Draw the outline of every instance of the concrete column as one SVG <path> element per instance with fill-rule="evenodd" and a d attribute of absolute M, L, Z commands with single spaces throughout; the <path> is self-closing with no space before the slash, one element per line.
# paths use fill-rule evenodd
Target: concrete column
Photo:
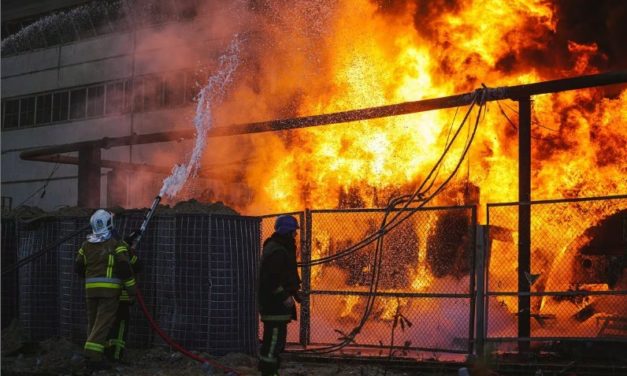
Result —
<path fill-rule="evenodd" d="M 77 204 L 79 207 L 96 208 L 100 207 L 100 196 L 101 180 L 100 173 L 101 151 L 99 147 L 92 148 L 84 148 L 79 150 L 78 179 L 78 200 Z"/>

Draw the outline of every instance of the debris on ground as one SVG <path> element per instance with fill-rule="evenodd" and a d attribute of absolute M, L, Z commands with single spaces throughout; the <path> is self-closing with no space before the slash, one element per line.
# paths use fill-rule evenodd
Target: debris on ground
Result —
<path fill-rule="evenodd" d="M 19 327 L 13 324 L 2 331 L 2 352 L 1 375 L 86 375 L 109 376 L 127 375 L 150 376 L 156 375 L 161 376 L 218 376 L 227 374 L 207 364 L 201 364 L 165 347 L 155 347 L 148 349 L 129 349 L 124 363 L 111 363 L 111 369 L 90 372 L 82 354 L 82 347 L 63 338 L 52 338 L 36 343 L 26 342 L 21 336 Z M 312 375 L 329 376 L 333 375 L 344 376 L 371 376 L 387 374 L 389 376 L 407 376 L 411 373 L 388 370 L 370 365 L 344 364 L 340 362 L 324 363 L 305 363 L 293 360 L 287 360 L 281 366 L 281 376 L 307 376 Z M 238 353 L 231 353 L 221 357 L 215 357 L 203 352 L 193 352 L 198 355 L 234 369 L 242 376 L 258 376 L 257 359 L 249 355 Z"/>

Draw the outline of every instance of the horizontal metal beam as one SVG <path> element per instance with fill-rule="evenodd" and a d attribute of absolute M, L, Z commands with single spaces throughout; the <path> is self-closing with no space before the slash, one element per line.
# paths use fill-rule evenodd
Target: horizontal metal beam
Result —
<path fill-rule="evenodd" d="M 108 160 L 99 160 L 99 168 L 107 168 L 135 172 L 140 171 L 166 175 L 170 175 L 172 167 L 146 164 L 142 164 Z M 230 162 L 232 163 L 209 165 L 198 171 L 198 176 L 207 179 L 216 179 L 237 182 L 237 178 L 232 178 L 230 173 L 224 173 L 224 167 L 234 165 L 238 162 Z M 73 165 L 79 165 L 79 158 L 60 154 L 53 154 L 51 155 L 43 155 L 31 157 L 27 160 Z M 211 169 L 220 170 L 222 173 L 217 173 Z"/>
<path fill-rule="evenodd" d="M 416 113 L 440 109 L 452 108 L 467 105 L 472 102 L 475 91 L 456 95 L 383 106 L 318 115 L 293 118 L 216 127 L 209 130 L 207 137 L 219 137 L 287 130 L 357 121 Z M 486 89 L 486 100 L 491 101 L 503 99 L 517 99 L 523 96 L 528 96 L 607 85 L 627 83 L 627 71 L 621 71 L 548 81 L 524 85 Z M 166 132 L 101 139 L 33 149 L 24 151 L 19 155 L 23 159 L 28 160 L 38 156 L 60 153 L 74 152 L 84 148 L 93 148 L 97 147 L 107 149 L 112 147 L 141 144 L 177 141 L 194 138 L 196 134 L 195 129 L 185 129 Z"/>
<path fill-rule="evenodd" d="M 195 137 L 195 130 L 190 129 L 188 130 L 179 130 L 139 135 L 135 134 L 127 136 L 112 138 L 106 137 L 101 139 L 44 147 L 27 150 L 19 154 L 21 158 L 27 160 L 40 156 L 61 153 L 75 152 L 87 148 L 96 148 L 107 149 L 113 147 L 141 144 L 164 142 L 179 141 Z"/>
<path fill-rule="evenodd" d="M 463 94 L 376 107 L 320 115 L 245 124 L 213 128 L 209 133 L 210 137 L 224 136 L 286 130 L 308 127 L 342 123 L 409 114 L 468 105 L 472 102 L 475 92 L 469 92 Z M 517 100 L 520 96 L 527 96 L 616 84 L 627 83 L 627 71 L 621 71 L 576 77 L 517 86 L 494 88 L 487 88 L 486 100 L 491 101 L 505 99 Z"/>

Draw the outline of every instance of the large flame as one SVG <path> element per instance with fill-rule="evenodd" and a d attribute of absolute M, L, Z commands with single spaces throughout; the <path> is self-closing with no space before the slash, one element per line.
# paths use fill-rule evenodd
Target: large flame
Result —
<path fill-rule="evenodd" d="M 221 122 L 230 123 L 327 113 L 469 92 L 482 85 L 505 86 L 600 72 L 595 63 L 608 61 L 596 44 L 565 41 L 561 46 L 555 37 L 559 19 L 552 1 L 545 0 L 432 2 L 351 0 L 298 2 L 285 8 L 269 0 L 258 19 L 257 45 L 251 52 L 257 65 L 237 86 L 221 111 Z M 219 198 L 249 214 L 293 211 L 305 208 L 382 207 L 392 195 L 410 192 L 423 180 L 440 155 L 463 114 L 464 108 L 333 125 L 288 132 L 258 135 L 239 142 L 230 154 L 254 159 L 239 172 L 251 194 L 223 193 Z M 627 90 L 587 89 L 533 97 L 532 115 L 532 199 L 605 195 L 627 193 Z M 517 102 L 490 103 L 466 161 L 453 184 L 479 187 L 479 197 L 473 203 L 509 202 L 518 200 Z M 553 221 L 546 217 L 534 217 L 532 230 L 546 235 L 547 247 L 534 251 L 551 275 L 566 255 L 570 241 L 616 208 L 609 207 L 590 216 L 576 209 Z M 501 255 L 492 257 L 491 278 L 516 291 L 516 262 Z M 408 287 L 423 292 L 436 280 L 425 264 L 425 254 L 419 252 Z M 329 229 L 314 229 L 313 257 L 326 255 L 331 245 Z M 464 142 L 457 142 L 438 174 L 440 181 L 450 174 Z M 355 316 L 360 300 L 353 296 L 344 298 L 339 317 Z M 408 302 L 390 300 L 378 315 L 389 320 Z M 584 216 L 581 228 L 565 234 L 562 229 L 567 220 Z M 516 298 L 501 298 L 510 312 L 516 312 Z M 323 277 L 319 268 L 312 269 L 313 282 Z M 554 281 L 543 283 L 550 289 L 565 288 Z M 516 229 L 512 225 L 512 246 L 517 245 Z M 346 287 L 342 276 L 331 283 Z M 216 156 L 208 154 L 208 163 Z"/>
<path fill-rule="evenodd" d="M 505 86 L 598 72 L 590 62 L 592 58 L 603 59 L 595 44 L 568 43 L 569 57 L 553 70 L 524 61 L 527 52 L 551 54 L 548 44 L 558 22 L 549 1 L 479 1 L 461 2 L 451 9 L 417 19 L 421 12 L 413 1 L 388 9 L 371 0 L 333 2 L 311 2 L 292 11 L 273 9 L 276 24 L 263 25 L 265 36 L 274 48 L 257 53 L 262 65 L 259 94 L 251 94 L 248 79 L 235 90 L 233 101 L 241 108 L 255 100 L 247 120 L 325 113 L 435 97 L 473 90 L 481 84 Z M 442 152 L 455 111 L 448 110 L 307 129 L 286 135 L 275 134 L 255 137 L 252 141 L 256 161 L 246 167 L 245 184 L 254 191 L 249 199 L 220 197 L 242 210 L 251 214 L 296 210 L 304 208 L 333 208 L 339 205 L 342 192 L 357 190 L 363 206 L 381 206 L 386 195 L 417 185 Z M 627 132 L 616 124 L 624 124 L 627 114 L 626 93 L 609 100 L 601 90 L 582 90 L 533 97 L 533 198 L 585 196 L 626 191 L 625 167 Z M 481 203 L 517 200 L 516 102 L 491 103 L 460 178 L 481 187 Z M 453 164 L 451 159 L 441 176 L 446 176 Z M 502 108 L 514 124 L 510 124 L 501 113 Z"/>

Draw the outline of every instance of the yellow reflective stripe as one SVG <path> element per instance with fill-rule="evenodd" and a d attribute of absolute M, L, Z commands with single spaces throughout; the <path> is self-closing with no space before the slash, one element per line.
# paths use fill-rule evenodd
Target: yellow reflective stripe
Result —
<path fill-rule="evenodd" d="M 115 253 L 120 253 L 128 251 L 127 247 L 123 246 L 120 246 L 115 249 Z"/>
<path fill-rule="evenodd" d="M 86 257 L 84 253 L 84 251 L 81 247 L 81 249 L 79 249 L 78 253 L 83 257 L 83 261 L 85 265 L 86 263 Z"/>
<path fill-rule="evenodd" d="M 118 336 L 116 340 L 114 342 L 115 347 L 116 347 L 115 351 L 114 356 L 115 359 L 119 359 L 120 357 L 121 350 L 125 347 L 125 341 L 123 340 L 123 336 L 125 328 L 125 322 L 126 321 L 122 320 L 120 322 L 120 326 L 118 332 Z"/>
<path fill-rule="evenodd" d="M 88 350 L 99 352 L 104 352 L 104 345 L 103 345 L 96 343 L 90 342 L 86 342 L 84 346 L 85 349 Z"/>
<path fill-rule="evenodd" d="M 114 257 L 114 256 L 110 254 L 108 260 L 108 264 L 106 274 L 107 278 L 112 278 L 113 273 Z"/>
<path fill-rule="evenodd" d="M 272 339 L 268 355 L 269 358 L 273 359 L 275 357 L 273 356 L 276 345 L 278 338 L 278 328 L 273 328 L 272 335 Z"/>
<path fill-rule="evenodd" d="M 272 363 L 276 363 L 278 360 L 275 358 L 271 358 L 260 355 L 259 358 L 264 361 L 267 362 Z"/>
<path fill-rule="evenodd" d="M 126 287 L 131 287 L 135 285 L 136 283 L 135 279 L 133 277 L 132 279 L 125 281 L 124 284 Z"/>
<path fill-rule="evenodd" d="M 292 315 L 261 315 L 261 320 L 264 321 L 290 321 L 292 317 L 290 316 Z"/>
<path fill-rule="evenodd" d="M 86 287 L 87 289 L 94 288 L 111 288 L 120 289 L 121 287 L 122 286 L 116 283 L 102 282 L 93 282 L 91 283 L 86 283 Z"/>
<path fill-rule="evenodd" d="M 131 257 L 130 262 L 131 264 L 135 264 L 136 263 L 138 259 L 137 256 L 135 256 L 135 255 Z"/>

